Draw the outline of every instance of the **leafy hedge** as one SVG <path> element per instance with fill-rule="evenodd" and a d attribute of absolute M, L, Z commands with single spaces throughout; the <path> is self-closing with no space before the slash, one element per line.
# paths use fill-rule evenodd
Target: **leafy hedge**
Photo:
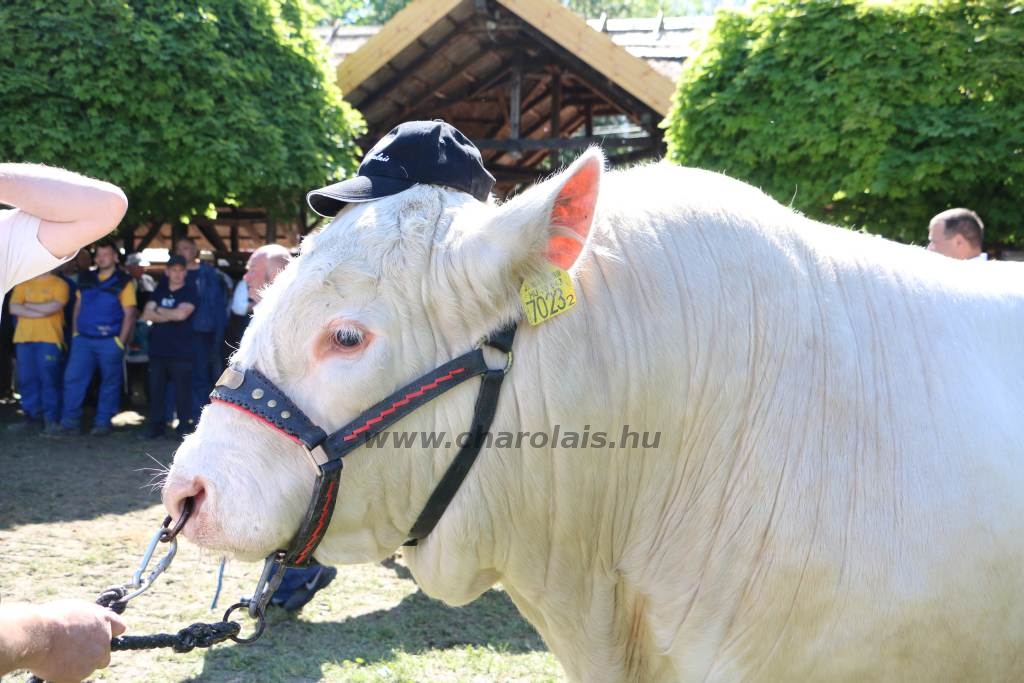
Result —
<path fill-rule="evenodd" d="M 778 199 L 820 220 L 860 227 L 906 241 L 925 241 L 928 219 L 945 208 L 962 205 L 975 209 L 985 221 L 987 243 L 1024 244 L 1024 3 L 989 0 L 910 1 L 875 4 L 851 0 L 794 0 L 756 4 L 750 12 L 721 12 L 704 48 L 684 69 L 667 126 L 669 157 L 679 163 L 719 170 L 757 185 Z"/>
<path fill-rule="evenodd" d="M 354 168 L 358 153 L 353 141 L 362 120 L 328 80 L 322 46 L 306 29 L 305 6 L 298 0 L 9 0 L 0 4 L 0 160 L 37 162 L 62 166 L 121 184 L 130 199 L 129 225 L 149 220 L 171 220 L 211 212 L 213 206 L 229 203 L 264 207 L 276 214 L 292 218 L 307 190 Z"/>

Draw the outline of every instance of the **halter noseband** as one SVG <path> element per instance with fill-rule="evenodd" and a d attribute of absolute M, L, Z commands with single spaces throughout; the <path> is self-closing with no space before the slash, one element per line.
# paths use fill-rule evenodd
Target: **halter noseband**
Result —
<path fill-rule="evenodd" d="M 250 615 L 261 614 L 280 582 L 286 567 L 308 566 L 329 525 L 337 497 L 344 457 L 376 435 L 418 408 L 472 377 L 482 376 L 468 438 L 431 494 L 411 529 L 404 545 L 414 545 L 432 531 L 467 475 L 480 450 L 495 415 L 501 384 L 512 363 L 512 346 L 516 330 L 516 323 L 488 335 L 475 349 L 444 364 L 391 394 L 330 435 L 311 421 L 271 380 L 254 368 L 243 370 L 233 366 L 225 370 L 211 394 L 211 400 L 241 410 L 302 446 L 306 451 L 317 471 L 314 493 L 298 532 L 287 548 L 275 551 L 267 557 L 263 573 L 249 606 Z M 497 370 L 487 367 L 482 345 L 497 349 L 507 355 L 506 367 Z M 326 462 L 318 463 L 311 452 L 320 446 L 327 456 Z"/>

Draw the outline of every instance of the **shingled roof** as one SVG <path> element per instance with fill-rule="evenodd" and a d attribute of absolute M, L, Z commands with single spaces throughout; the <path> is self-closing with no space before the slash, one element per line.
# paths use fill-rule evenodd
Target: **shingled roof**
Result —
<path fill-rule="evenodd" d="M 503 190 L 531 181 L 561 161 L 561 151 L 601 144 L 614 164 L 663 154 L 662 132 L 657 126 L 668 112 L 676 77 L 695 40 L 709 27 L 710 18 L 676 18 L 585 20 L 553 0 L 415 0 L 382 27 L 336 27 L 322 31 L 336 66 L 337 81 L 347 100 L 365 114 L 369 130 L 361 144 L 366 148 L 403 120 L 440 118 L 452 123 L 476 142 Z"/>

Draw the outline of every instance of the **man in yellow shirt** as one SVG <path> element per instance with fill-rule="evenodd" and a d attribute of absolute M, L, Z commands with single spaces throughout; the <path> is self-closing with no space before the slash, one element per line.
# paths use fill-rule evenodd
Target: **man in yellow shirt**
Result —
<path fill-rule="evenodd" d="M 69 298 L 69 288 L 66 282 L 52 272 L 40 275 L 16 286 L 12 292 L 10 311 L 18 320 L 14 335 L 17 364 L 17 380 L 25 421 L 8 426 L 8 432 L 21 432 L 35 430 L 45 425 L 44 431 L 51 434 L 59 431 L 64 333 L 64 307 Z"/>
<path fill-rule="evenodd" d="M 77 299 L 73 318 L 74 334 L 64 379 L 64 392 L 60 434 L 74 435 L 79 433 L 82 406 L 92 377 L 98 367 L 100 374 L 99 397 L 95 422 L 90 434 L 103 437 L 111 432 L 111 420 L 120 408 L 124 351 L 131 337 L 137 315 L 135 286 L 130 275 L 118 267 L 118 253 L 112 242 L 98 243 L 94 255 L 96 267 L 79 275 Z"/>

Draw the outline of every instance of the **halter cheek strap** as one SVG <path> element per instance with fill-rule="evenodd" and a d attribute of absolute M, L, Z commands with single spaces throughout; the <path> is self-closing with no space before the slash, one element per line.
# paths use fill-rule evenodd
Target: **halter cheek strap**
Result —
<path fill-rule="evenodd" d="M 318 470 L 313 496 L 298 532 L 287 549 L 277 551 L 269 556 L 254 603 L 262 597 L 268 600 L 286 566 L 307 566 L 328 528 L 337 499 L 343 457 L 424 404 L 473 377 L 482 376 L 467 443 L 460 448 L 448 469 L 435 488 L 410 531 L 406 545 L 414 545 L 431 532 L 454 497 L 480 451 L 495 414 L 502 381 L 510 368 L 516 325 L 512 324 L 492 334 L 482 342 L 507 354 L 506 367 L 497 370 L 488 368 L 481 346 L 446 363 L 402 388 L 368 409 L 348 424 L 330 435 L 310 420 L 271 380 L 254 368 L 242 369 L 233 366 L 224 372 L 211 394 L 211 400 L 243 411 L 304 447 Z M 327 457 L 326 462 L 317 463 L 311 452 L 321 446 Z"/>

